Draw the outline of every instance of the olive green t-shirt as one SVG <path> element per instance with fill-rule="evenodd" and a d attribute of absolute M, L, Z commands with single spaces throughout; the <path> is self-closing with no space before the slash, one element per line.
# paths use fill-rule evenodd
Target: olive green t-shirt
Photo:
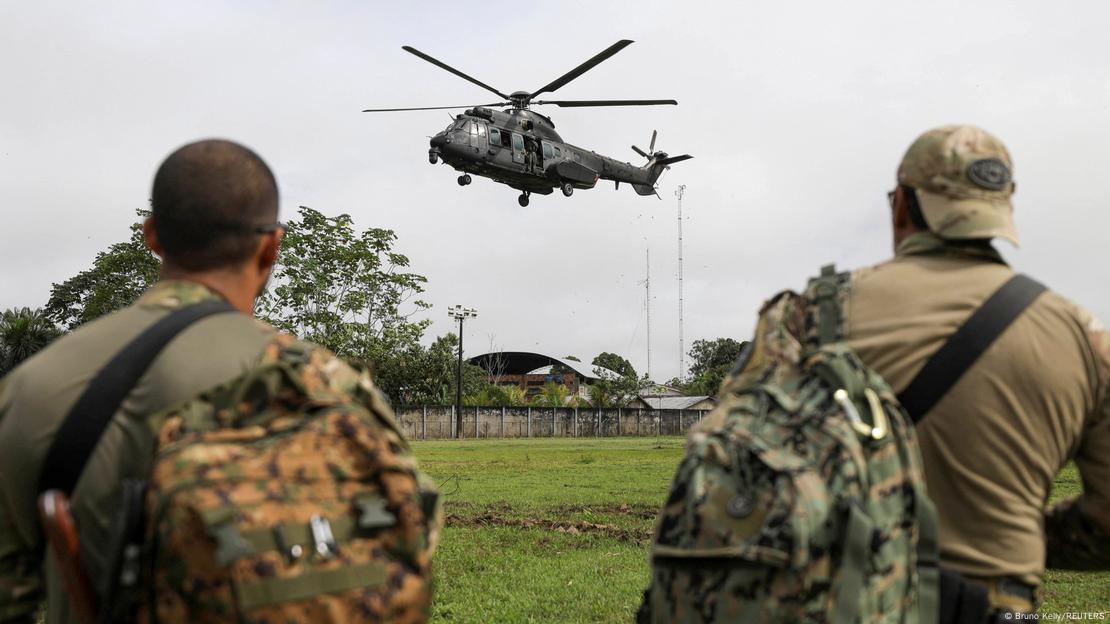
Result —
<path fill-rule="evenodd" d="M 171 310 L 218 296 L 203 286 L 192 282 L 168 281 L 153 286 L 134 305 L 80 327 L 23 363 L 0 382 L 0 620 L 30 618 L 42 599 L 39 567 L 45 564 L 51 622 L 75 622 L 50 556 L 43 562 L 42 537 L 36 514 L 37 483 L 45 456 L 65 416 L 97 372 L 130 341 Z M 164 348 L 125 400 L 95 448 L 71 498 L 72 510 L 80 532 L 84 562 L 94 582 L 103 577 L 109 554 L 106 550 L 118 506 L 120 482 L 127 477 L 140 478 L 147 473 L 154 440 L 145 417 L 246 372 L 257 359 L 274 330 L 257 320 L 237 312 L 208 316 L 183 330 Z"/>

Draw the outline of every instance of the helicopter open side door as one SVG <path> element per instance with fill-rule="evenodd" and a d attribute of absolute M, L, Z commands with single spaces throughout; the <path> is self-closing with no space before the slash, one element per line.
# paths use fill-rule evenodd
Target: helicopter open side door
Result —
<path fill-rule="evenodd" d="M 524 164 L 525 160 L 525 149 L 524 138 L 520 133 L 512 132 L 512 158 L 514 163 Z"/>

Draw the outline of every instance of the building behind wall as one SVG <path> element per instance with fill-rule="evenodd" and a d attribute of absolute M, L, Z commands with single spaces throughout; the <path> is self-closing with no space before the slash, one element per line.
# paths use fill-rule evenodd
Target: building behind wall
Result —
<path fill-rule="evenodd" d="M 529 401 L 540 393 L 544 385 L 548 383 L 554 383 L 566 386 L 568 391 L 568 396 L 574 396 L 578 395 L 583 386 L 578 375 L 573 372 L 555 373 L 548 372 L 544 373 L 490 375 L 485 378 L 487 382 L 502 386 L 519 386 Z"/>
<path fill-rule="evenodd" d="M 486 381 L 503 386 L 519 386 L 530 400 L 540 393 L 544 385 L 551 382 L 563 385 L 567 388 L 569 398 L 577 396 L 585 398 L 587 386 L 593 381 L 606 377 L 618 378 L 618 374 L 610 370 L 577 361 L 531 352 L 499 351 L 468 358 L 469 362 L 482 368 L 487 371 Z"/>

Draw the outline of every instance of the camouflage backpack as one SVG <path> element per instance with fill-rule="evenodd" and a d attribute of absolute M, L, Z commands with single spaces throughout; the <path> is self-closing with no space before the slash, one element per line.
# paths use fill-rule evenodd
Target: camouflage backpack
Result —
<path fill-rule="evenodd" d="M 867 622 L 929 624 L 937 621 L 937 569 L 936 512 L 925 491 L 921 460 L 912 425 L 888 385 L 840 341 L 840 312 L 848 280 L 827 267 L 802 296 L 787 290 L 764 305 L 751 348 L 722 388 L 719 406 L 695 427 L 657 523 L 652 553 L 652 576 L 639 615 L 640 622 Z"/>
<path fill-rule="evenodd" d="M 364 371 L 358 372 L 325 350 L 280 334 L 270 342 L 257 368 L 151 420 L 157 439 L 153 467 L 144 493 L 135 498 L 143 520 L 131 523 L 139 531 L 114 567 L 119 586 L 107 592 L 116 619 L 136 614 L 141 622 L 262 622 L 279 623 L 362 622 L 423 622 L 428 618 L 431 599 L 430 558 L 441 523 L 441 510 L 434 488 L 423 480 L 393 416 Z"/>

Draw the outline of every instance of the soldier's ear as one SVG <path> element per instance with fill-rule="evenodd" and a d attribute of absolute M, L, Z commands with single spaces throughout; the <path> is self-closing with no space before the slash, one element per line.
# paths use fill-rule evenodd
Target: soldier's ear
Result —
<path fill-rule="evenodd" d="M 894 228 L 898 229 L 908 229 L 914 226 L 913 220 L 909 209 L 908 198 L 904 187 L 900 185 L 895 189 L 895 197 L 893 211 Z"/>
<path fill-rule="evenodd" d="M 263 236 L 260 242 L 260 247 L 258 251 L 258 264 L 260 269 L 264 270 L 268 270 L 276 264 L 280 248 L 280 244 L 285 232 L 283 227 Z"/>
<path fill-rule="evenodd" d="M 164 250 L 158 238 L 152 217 L 147 217 L 144 221 L 142 226 L 144 238 L 147 248 L 160 258 L 164 258 Z"/>

